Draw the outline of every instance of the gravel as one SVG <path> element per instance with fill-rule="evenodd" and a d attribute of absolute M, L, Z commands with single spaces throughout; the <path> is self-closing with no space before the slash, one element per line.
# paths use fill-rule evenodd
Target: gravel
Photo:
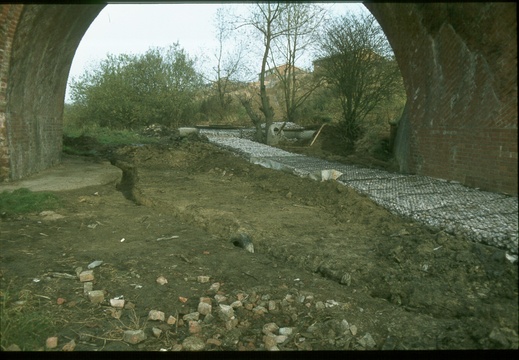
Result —
<path fill-rule="evenodd" d="M 210 142 L 227 149 L 251 162 L 265 167 L 288 172 L 303 177 L 308 177 L 318 180 L 325 179 L 323 171 L 334 170 L 343 173 L 337 178 L 338 182 L 366 195 L 376 203 L 395 214 L 412 219 L 435 230 L 462 235 L 473 241 L 498 247 L 514 254 L 518 254 L 518 198 L 503 194 L 493 193 L 466 187 L 456 182 L 417 175 L 408 175 L 392 173 L 385 171 L 338 163 L 289 152 L 244 138 L 243 134 L 248 132 L 244 130 L 230 130 L 204 131 Z"/>

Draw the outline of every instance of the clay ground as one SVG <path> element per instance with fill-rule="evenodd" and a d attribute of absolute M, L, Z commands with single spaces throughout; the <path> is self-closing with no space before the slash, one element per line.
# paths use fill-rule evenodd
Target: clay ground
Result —
<path fill-rule="evenodd" d="M 272 345 L 261 330 L 268 322 L 293 330 L 284 338 L 277 338 L 279 350 L 517 349 L 518 309 L 518 266 L 506 260 L 504 251 L 441 232 L 437 233 L 394 215 L 353 191 L 332 181 L 318 182 L 254 165 L 204 141 L 176 140 L 161 144 L 119 148 L 110 155 L 112 161 L 126 172 L 121 184 L 91 187 L 57 193 L 62 200 L 61 219 L 48 220 L 37 214 L 1 219 L 1 288 L 4 309 L 12 318 L 11 333 L 3 331 L 4 341 L 6 334 L 22 333 L 16 343 L 23 350 L 43 350 L 48 336 L 58 336 L 58 350 L 73 339 L 77 350 L 190 350 L 187 338 L 199 338 L 204 350 L 263 350 Z M 105 262 L 94 270 L 94 290 L 105 290 L 105 302 L 93 305 L 83 293 L 83 285 L 79 280 L 56 277 L 56 273 L 74 274 L 96 259 Z M 197 311 L 201 297 L 210 297 L 212 315 L 199 315 L 199 326 L 182 317 Z M 233 245 L 231 238 L 241 232 L 252 237 L 255 250 L 253 254 Z M 136 345 L 121 341 L 126 329 L 143 329 L 148 338 Z M 237 300 L 243 301 L 234 311 L 235 321 L 224 321 L 217 302 L 229 305 Z M 175 324 L 148 319 L 149 310 L 158 310 L 177 319 Z M 119 313 L 109 306 L 108 300 L 123 295 L 128 305 Z M 34 317 L 34 324 L 22 329 L 16 321 Z M 160 275 L 169 281 L 162 286 L 155 281 Z M 209 282 L 200 282 L 198 276 L 210 276 Z M 221 285 L 217 291 L 209 289 L 216 281 Z M 152 334 L 153 326 L 161 331 L 156 337 Z M 44 318 L 45 326 L 36 322 Z"/>

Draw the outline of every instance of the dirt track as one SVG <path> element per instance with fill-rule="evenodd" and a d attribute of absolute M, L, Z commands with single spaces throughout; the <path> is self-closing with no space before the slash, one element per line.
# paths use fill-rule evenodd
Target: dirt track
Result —
<path fill-rule="evenodd" d="M 117 190 L 113 186 L 93 187 L 59 193 L 66 205 L 59 212 L 65 218 L 46 222 L 36 214 L 16 219 L 2 219 L 1 245 L 2 291 L 18 296 L 25 295 L 27 310 L 45 312 L 55 319 L 52 330 L 62 343 L 75 339 L 77 350 L 173 350 L 190 349 L 186 338 L 196 337 L 202 341 L 204 350 L 262 350 L 271 345 L 262 330 L 265 324 L 273 322 L 280 327 L 292 327 L 292 334 L 276 346 L 282 350 L 445 349 L 517 348 L 518 308 L 517 265 L 506 261 L 503 251 L 442 233 L 434 233 L 416 224 L 398 218 L 352 190 L 333 182 L 317 182 L 253 165 L 205 142 L 183 140 L 161 145 L 121 148 L 111 158 L 126 174 Z M 107 303 L 92 305 L 84 295 L 81 282 L 51 277 L 52 272 L 73 272 L 79 265 L 84 269 L 92 260 L 104 260 L 103 265 L 95 269 L 95 289 L 105 290 L 107 299 L 122 295 L 136 307 L 124 310 L 116 320 Z M 201 296 L 211 298 L 213 317 L 200 315 L 200 327 L 197 331 L 183 316 L 197 311 Z M 226 296 L 225 305 L 241 299 L 243 305 L 235 309 L 235 320 L 226 320 L 221 314 L 215 295 Z M 143 328 L 148 338 L 135 346 L 122 342 L 123 331 L 130 328 Z M 229 239 L 240 232 L 252 236 L 255 250 L 252 254 L 234 246 Z M 150 310 L 159 310 L 178 318 L 175 325 L 147 319 Z M 47 334 L 28 337 L 21 349 L 34 350 L 43 347 Z M 210 283 L 196 282 L 197 276 L 210 276 Z M 151 335 L 151 327 L 161 327 L 160 337 Z M 155 280 L 160 276 L 167 278 L 168 284 L 158 285 Z M 208 288 L 216 281 L 221 285 L 218 293 Z M 56 305 L 56 298 L 67 299 L 63 305 Z"/>

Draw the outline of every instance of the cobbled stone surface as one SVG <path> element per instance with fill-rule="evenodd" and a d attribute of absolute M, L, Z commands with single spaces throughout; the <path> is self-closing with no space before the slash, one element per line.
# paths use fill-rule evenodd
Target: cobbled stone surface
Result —
<path fill-rule="evenodd" d="M 336 181 L 367 196 L 381 206 L 398 215 L 412 219 L 435 230 L 442 230 L 449 233 L 462 235 L 473 241 L 495 246 L 514 254 L 518 253 L 518 198 L 502 194 L 487 192 L 466 187 L 458 183 L 424 176 L 396 174 L 381 170 L 365 168 L 359 166 L 342 164 L 293 153 L 243 138 L 243 132 L 221 130 L 217 132 L 204 132 L 210 142 L 215 144 L 245 158 L 252 163 L 277 170 L 285 171 L 299 176 L 320 179 L 318 175 L 322 170 L 335 170 L 343 173 Z"/>

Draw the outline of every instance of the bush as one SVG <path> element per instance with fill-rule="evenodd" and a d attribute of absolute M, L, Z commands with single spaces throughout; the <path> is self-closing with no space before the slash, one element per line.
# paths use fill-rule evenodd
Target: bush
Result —
<path fill-rule="evenodd" d="M 190 59 L 183 49 L 176 44 L 167 49 L 151 49 L 142 55 L 110 55 L 93 70 L 85 72 L 78 80 L 73 80 L 71 84 L 71 98 L 73 102 L 68 108 L 70 120 L 77 125 L 94 125 L 116 129 L 135 129 L 154 124 L 158 124 L 176 127 L 187 124 L 197 111 L 195 96 L 201 85 L 201 78 L 194 68 L 195 60 Z"/>

